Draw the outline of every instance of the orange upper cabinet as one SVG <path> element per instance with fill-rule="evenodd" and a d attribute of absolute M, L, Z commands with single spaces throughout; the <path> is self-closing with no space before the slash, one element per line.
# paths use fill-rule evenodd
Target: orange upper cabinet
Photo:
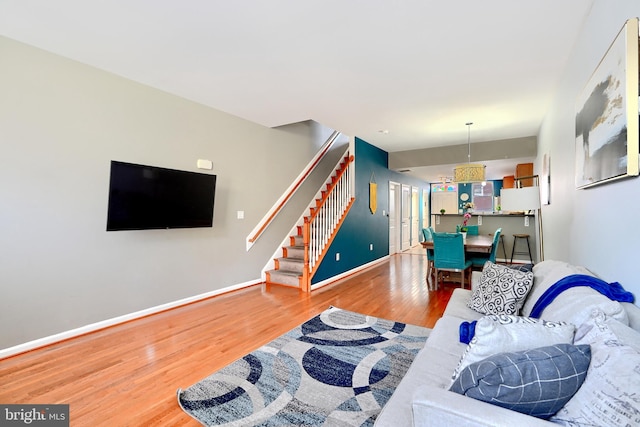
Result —
<path fill-rule="evenodd" d="M 504 176 L 503 179 L 503 187 L 501 188 L 513 188 L 515 187 L 514 182 L 514 175 L 510 175 L 508 176 Z"/>
<path fill-rule="evenodd" d="M 515 178 L 517 179 L 523 177 L 533 176 L 533 163 L 524 163 L 522 164 L 517 164 L 516 169 L 516 173 Z M 533 186 L 533 178 L 528 178 L 530 179 L 525 179 L 520 181 L 520 186 L 525 187 Z"/>

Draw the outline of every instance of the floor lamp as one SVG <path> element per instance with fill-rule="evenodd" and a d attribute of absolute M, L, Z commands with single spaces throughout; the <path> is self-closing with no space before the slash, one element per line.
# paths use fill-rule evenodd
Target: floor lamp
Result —
<path fill-rule="evenodd" d="M 542 217 L 540 193 L 539 180 L 538 175 L 519 178 L 516 178 L 516 188 L 509 189 L 501 188 L 501 198 L 500 202 L 502 211 L 538 211 L 538 218 L 539 252 L 539 261 L 544 261 Z M 528 179 L 533 181 L 533 186 L 521 187 L 522 181 Z"/>

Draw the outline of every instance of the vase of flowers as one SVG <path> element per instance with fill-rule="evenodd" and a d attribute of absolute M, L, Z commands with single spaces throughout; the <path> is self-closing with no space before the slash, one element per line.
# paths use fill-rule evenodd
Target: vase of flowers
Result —
<path fill-rule="evenodd" d="M 467 240 L 466 239 L 468 228 L 468 222 L 471 217 L 471 214 L 468 212 L 466 212 L 463 217 L 463 223 L 460 229 L 460 233 L 461 232 L 463 236 L 463 240 Z"/>

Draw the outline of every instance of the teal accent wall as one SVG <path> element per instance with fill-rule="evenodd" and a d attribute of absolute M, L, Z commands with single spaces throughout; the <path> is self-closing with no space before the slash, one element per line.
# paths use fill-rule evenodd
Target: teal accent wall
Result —
<path fill-rule="evenodd" d="M 312 280 L 312 285 L 366 264 L 389 254 L 389 230 L 388 217 L 383 215 L 383 211 L 388 212 L 389 206 L 389 181 L 410 185 L 419 188 L 421 224 L 423 215 L 422 208 L 422 196 L 423 190 L 429 190 L 429 183 L 388 169 L 388 153 L 374 146 L 359 138 L 355 138 L 355 201 L 345 220 Z M 373 173 L 377 187 L 377 208 L 376 213 L 372 214 L 369 208 L 369 183 Z M 340 260 L 336 261 L 336 253 L 340 253 Z M 370 250 L 370 244 L 373 244 L 373 251 Z"/>
<path fill-rule="evenodd" d="M 467 202 L 472 200 L 472 183 L 459 183 L 458 186 L 458 215 L 463 213 L 464 206 Z M 467 200 L 465 201 L 462 200 L 462 194 L 467 194 Z"/>

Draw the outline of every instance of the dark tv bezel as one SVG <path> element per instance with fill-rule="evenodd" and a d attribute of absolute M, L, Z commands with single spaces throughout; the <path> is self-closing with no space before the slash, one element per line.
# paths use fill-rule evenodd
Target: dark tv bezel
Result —
<path fill-rule="evenodd" d="M 201 228 L 209 228 L 213 227 L 213 223 L 217 176 L 212 174 L 174 169 L 134 163 L 112 160 L 110 164 L 109 191 L 107 210 L 107 218 L 106 231 L 122 231 L 145 230 L 170 229 Z M 114 192 L 114 166 L 140 170 L 147 169 L 165 176 L 171 175 L 185 177 L 190 177 L 195 180 L 200 180 L 199 186 L 206 182 L 211 190 L 211 201 L 206 220 L 199 220 L 193 219 L 170 223 L 166 223 L 162 224 L 149 222 L 145 224 L 138 222 L 134 224 L 116 220 L 113 211 L 115 207 Z"/>

